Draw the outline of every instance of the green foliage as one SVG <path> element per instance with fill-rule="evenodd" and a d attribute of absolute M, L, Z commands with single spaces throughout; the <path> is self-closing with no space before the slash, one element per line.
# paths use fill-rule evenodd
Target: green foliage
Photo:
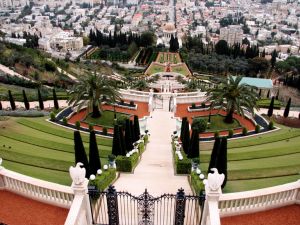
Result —
<path fill-rule="evenodd" d="M 219 131 L 215 131 L 214 134 L 215 139 L 216 138 L 220 136 L 220 135 Z"/>
<path fill-rule="evenodd" d="M 53 72 L 57 71 L 56 70 L 56 64 L 52 61 L 46 60 L 44 63 L 44 67 L 46 71 Z"/>
<path fill-rule="evenodd" d="M 259 133 L 260 131 L 260 126 L 257 124 L 255 127 L 255 133 Z"/>
<path fill-rule="evenodd" d="M 270 121 L 268 126 L 269 130 L 270 130 L 274 129 L 274 125 L 273 121 Z"/>
<path fill-rule="evenodd" d="M 188 158 L 192 159 L 193 158 L 198 158 L 199 156 L 199 150 L 200 152 L 199 145 L 199 133 L 198 129 L 192 129 L 192 133 L 191 140 L 188 152 Z"/>
<path fill-rule="evenodd" d="M 289 98 L 288 102 L 285 108 L 283 116 L 286 118 L 288 117 L 290 109 L 291 102 L 291 98 Z"/>
<path fill-rule="evenodd" d="M 66 116 L 65 118 L 64 116 L 62 120 L 64 125 L 67 125 L 68 123 Z"/>
<path fill-rule="evenodd" d="M 270 117 L 273 115 L 274 104 L 274 100 L 275 100 L 274 96 L 273 96 L 270 103 L 267 115 Z"/>
<path fill-rule="evenodd" d="M 80 123 L 81 125 L 80 121 L 76 121 L 75 124 L 77 130 L 81 129 L 80 128 Z"/>
<path fill-rule="evenodd" d="M 38 98 L 40 110 L 44 110 L 44 105 L 42 97 L 40 90 L 39 88 L 38 90 Z"/>
<path fill-rule="evenodd" d="M 96 186 L 97 189 L 101 191 L 103 191 L 115 180 L 116 176 L 116 170 L 112 168 L 107 169 L 109 170 L 102 170 L 102 174 L 101 175 L 97 175 L 95 180 L 89 182 L 89 185 L 94 186 Z"/>
<path fill-rule="evenodd" d="M 19 117 L 39 117 L 48 116 L 49 114 L 48 112 L 44 112 L 35 110 L 31 109 L 33 110 L 28 110 L 24 111 L 22 110 L 6 111 L 2 110 L 0 113 L 0 116 L 4 116 Z"/>
<path fill-rule="evenodd" d="M 243 136 L 247 135 L 248 131 L 246 127 L 243 127 L 242 132 L 242 133 Z"/>
<path fill-rule="evenodd" d="M 26 95 L 25 90 L 22 90 L 23 97 L 24 105 L 27 111 L 28 109 L 29 111 L 30 106 Z"/>
<path fill-rule="evenodd" d="M 138 153 L 134 153 L 129 157 L 119 155 L 116 159 L 117 171 L 126 172 L 132 172 L 135 167 L 137 164 L 139 159 L 139 155 Z"/>
<path fill-rule="evenodd" d="M 221 144 L 221 139 L 218 137 L 215 138 L 215 139 L 213 148 L 211 153 L 209 165 L 207 173 L 209 173 L 212 171 L 209 169 L 213 168 L 216 168 L 217 164 L 217 158 L 219 153 L 219 149 Z"/>
<path fill-rule="evenodd" d="M 271 99 L 261 99 L 257 101 L 257 106 L 261 108 L 269 108 L 271 101 Z M 275 99 L 274 102 L 274 109 L 280 109 L 282 105 L 282 103 L 278 100 Z"/>
<path fill-rule="evenodd" d="M 51 112 L 50 115 L 50 119 L 51 121 L 55 121 L 56 120 L 56 116 L 54 112 Z"/>
<path fill-rule="evenodd" d="M 102 133 L 103 135 L 107 135 L 107 128 L 105 127 L 102 128 Z"/>
<path fill-rule="evenodd" d="M 92 125 L 90 122 L 89 127 L 89 131 L 93 131 L 94 129 L 93 123 Z"/>
<path fill-rule="evenodd" d="M 233 137 L 234 132 L 231 128 L 228 132 L 228 137 L 231 138 Z"/>
<path fill-rule="evenodd" d="M 193 171 L 191 174 L 191 185 L 197 196 L 198 195 L 199 195 L 201 191 L 205 190 L 205 188 L 202 180 L 200 180 L 199 175 L 195 172 Z"/>
<path fill-rule="evenodd" d="M 200 133 L 204 132 L 206 130 L 207 126 L 207 122 L 206 120 L 201 118 L 202 117 L 197 117 L 193 119 L 192 126 L 191 125 L 192 129 L 197 129 L 199 132 Z"/>
<path fill-rule="evenodd" d="M 122 155 L 123 152 L 122 147 L 120 133 L 119 126 L 117 125 L 115 125 L 114 128 L 113 142 L 112 149 L 112 154 L 116 156 Z"/>
<path fill-rule="evenodd" d="M 54 107 L 57 111 L 59 108 L 59 106 L 56 93 L 55 89 L 53 87 L 53 95 Z"/>
<path fill-rule="evenodd" d="M 192 109 L 195 109 L 196 107 L 195 103 L 192 103 L 191 106 Z"/>
<path fill-rule="evenodd" d="M 86 178 L 89 178 L 90 174 L 89 165 L 87 157 L 83 144 L 80 133 L 79 131 L 74 131 L 74 140 L 75 158 L 75 164 L 78 164 L 76 163 L 81 162 L 86 170 Z"/>
<path fill-rule="evenodd" d="M 90 173 L 96 175 L 98 169 L 101 169 L 101 164 L 100 160 L 98 147 L 96 139 L 96 136 L 94 131 L 91 131 L 90 134 L 89 152 L 89 159 Z"/>
<path fill-rule="evenodd" d="M 16 108 L 15 102 L 10 90 L 8 91 L 9 99 L 12 111 L 13 110 L 17 109 Z"/>
<path fill-rule="evenodd" d="M 190 174 L 191 172 L 191 160 L 187 158 L 187 156 L 182 150 L 181 152 L 183 159 L 181 160 L 180 161 L 177 154 L 175 154 L 175 150 L 176 150 L 174 142 L 172 144 L 173 152 L 173 156 L 175 159 L 175 166 L 176 174 Z"/>

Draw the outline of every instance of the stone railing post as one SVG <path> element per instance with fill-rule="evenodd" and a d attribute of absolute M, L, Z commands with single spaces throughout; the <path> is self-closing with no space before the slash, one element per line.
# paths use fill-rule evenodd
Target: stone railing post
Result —
<path fill-rule="evenodd" d="M 76 167 L 70 167 L 69 172 L 70 170 L 70 175 L 73 181 L 72 183 L 72 187 L 74 194 L 74 198 L 65 223 L 65 225 L 89 225 L 93 224 L 92 216 L 91 212 L 90 201 L 88 193 L 88 179 L 85 178 L 86 172 L 85 168 L 80 167 L 84 165 L 81 162 L 77 163 Z"/>
<path fill-rule="evenodd" d="M 175 216 L 175 225 L 182 225 L 184 224 L 185 212 L 185 206 L 186 200 L 184 191 L 181 187 L 181 189 L 179 189 L 176 195 L 176 199 Z"/>
<path fill-rule="evenodd" d="M 212 168 L 214 169 L 210 169 L 215 172 L 213 173 L 209 173 L 208 176 L 208 180 L 205 186 L 206 197 L 206 201 L 205 201 L 201 224 L 202 225 L 221 225 L 218 204 L 220 195 L 222 194 L 221 187 L 225 177 L 224 174 L 219 174 L 217 168 Z"/>
<path fill-rule="evenodd" d="M 114 187 L 115 186 L 109 186 L 106 196 L 107 200 L 108 215 L 109 219 L 109 225 L 119 225 L 119 219 L 118 208 L 118 204 L 117 193 Z"/>

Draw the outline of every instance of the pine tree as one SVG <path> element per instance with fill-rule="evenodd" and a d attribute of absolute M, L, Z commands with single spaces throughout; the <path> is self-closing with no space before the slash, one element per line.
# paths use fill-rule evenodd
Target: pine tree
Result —
<path fill-rule="evenodd" d="M 183 148 L 185 153 L 188 154 L 190 142 L 190 136 L 189 123 L 187 120 L 185 123 L 185 127 L 183 137 L 184 142 L 183 143 Z"/>
<path fill-rule="evenodd" d="M 222 172 L 225 176 L 225 177 L 224 181 L 222 185 L 222 189 L 224 188 L 227 182 L 227 139 L 226 137 L 222 137 L 221 140 L 221 144 L 219 152 L 217 159 L 217 167 L 218 171 L 221 175 Z"/>
<path fill-rule="evenodd" d="M 171 36 L 169 44 L 170 45 L 169 49 L 171 53 L 172 52 L 174 51 L 174 37 L 172 34 Z"/>
<path fill-rule="evenodd" d="M 285 118 L 287 118 L 289 114 L 291 102 L 291 98 L 290 97 L 284 111 L 284 114 L 283 114 Z"/>
<path fill-rule="evenodd" d="M 267 114 L 270 118 L 273 114 L 274 104 L 274 96 L 273 96 L 270 103 L 268 111 L 268 114 Z"/>
<path fill-rule="evenodd" d="M 0 100 L 0 110 L 2 110 L 2 104 Z"/>
<path fill-rule="evenodd" d="M 188 158 L 199 158 L 199 131 L 197 129 L 193 129 L 192 131 L 192 135 L 190 144 L 188 152 Z"/>
<path fill-rule="evenodd" d="M 53 95 L 54 107 L 57 111 L 59 108 L 59 106 L 56 93 L 55 89 L 53 87 Z"/>
<path fill-rule="evenodd" d="M 267 94 L 267 98 L 270 98 L 270 90 L 268 90 Z"/>
<path fill-rule="evenodd" d="M 8 91 L 9 99 L 12 111 L 13 110 L 17 109 L 16 108 L 15 102 L 10 90 Z"/>
<path fill-rule="evenodd" d="M 180 138 L 183 145 L 184 141 L 183 139 L 184 137 L 183 138 L 184 134 L 184 130 L 186 127 L 186 125 L 187 117 L 184 117 L 183 116 L 181 125 Z"/>
<path fill-rule="evenodd" d="M 39 106 L 41 110 L 44 110 L 44 106 L 42 97 L 40 91 L 40 89 L 38 89 L 38 96 Z"/>
<path fill-rule="evenodd" d="M 139 120 L 137 115 L 134 115 L 134 128 L 135 140 L 133 141 L 138 141 L 140 138 L 140 131 Z"/>
<path fill-rule="evenodd" d="M 259 98 L 261 98 L 262 90 L 260 88 L 259 93 Z"/>
<path fill-rule="evenodd" d="M 99 152 L 96 139 L 95 131 L 91 131 L 90 134 L 89 151 L 89 157 L 90 173 L 96 175 L 98 169 L 101 169 L 101 162 L 99 156 Z"/>
<path fill-rule="evenodd" d="M 89 166 L 87 157 L 83 144 L 81 136 L 79 131 L 74 131 L 74 140 L 75 158 L 75 164 L 77 164 L 79 162 L 83 163 L 83 165 L 86 170 L 86 178 L 89 178 L 90 174 L 89 170 Z"/>
<path fill-rule="evenodd" d="M 274 68 L 275 67 L 277 54 L 276 50 L 273 51 L 271 57 L 272 55 L 271 60 L 271 67 Z"/>
<path fill-rule="evenodd" d="M 119 130 L 119 126 L 117 125 L 115 125 L 114 128 L 113 142 L 112 147 L 112 154 L 116 156 L 121 155 L 122 148 L 121 143 Z"/>
<path fill-rule="evenodd" d="M 23 93 L 23 97 L 24 105 L 27 111 L 28 110 L 29 110 L 30 107 L 26 94 L 24 89 L 22 92 Z"/>
<path fill-rule="evenodd" d="M 133 148 L 133 144 L 131 130 L 130 120 L 128 119 L 126 119 L 125 128 L 125 137 L 126 151 L 128 152 L 132 150 Z"/>
<path fill-rule="evenodd" d="M 211 155 L 210 161 L 207 173 L 209 173 L 212 171 L 209 169 L 214 168 L 216 168 L 217 167 L 216 162 L 217 164 L 217 159 L 219 152 L 219 151 L 221 140 L 218 136 L 215 140 Z"/>
<path fill-rule="evenodd" d="M 124 134 L 123 128 L 120 126 L 119 127 L 120 140 L 121 144 L 121 155 L 125 156 L 127 152 L 126 150 L 126 146 Z"/>
<path fill-rule="evenodd" d="M 279 89 L 278 91 L 275 99 L 278 100 L 279 98 Z"/>

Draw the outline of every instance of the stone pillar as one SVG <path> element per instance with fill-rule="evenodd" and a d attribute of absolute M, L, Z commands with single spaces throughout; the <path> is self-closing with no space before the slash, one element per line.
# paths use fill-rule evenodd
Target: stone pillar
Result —
<path fill-rule="evenodd" d="M 219 211 L 218 204 L 220 195 L 222 194 L 221 186 L 223 182 L 225 177 L 224 174 L 219 174 L 217 169 L 212 167 L 211 171 L 215 172 L 213 173 L 209 173 L 208 176 L 208 180 L 205 186 L 206 197 L 206 201 L 205 201 L 201 224 L 202 225 L 221 225 Z"/>

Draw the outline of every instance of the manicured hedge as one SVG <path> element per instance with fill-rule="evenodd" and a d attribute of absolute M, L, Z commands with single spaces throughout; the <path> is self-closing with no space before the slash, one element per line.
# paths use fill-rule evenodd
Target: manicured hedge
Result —
<path fill-rule="evenodd" d="M 137 165 L 139 158 L 139 154 L 137 153 L 135 153 L 130 156 L 131 157 L 121 156 L 117 156 L 116 160 L 117 170 L 117 171 L 128 172 L 132 172 L 136 165 Z"/>
<path fill-rule="evenodd" d="M 107 169 L 109 170 L 105 170 L 107 171 L 101 170 L 103 171 L 101 175 L 97 175 L 95 180 L 94 181 L 90 181 L 89 185 L 94 186 L 101 191 L 105 190 L 115 179 L 116 177 L 116 170 L 112 168 Z"/>
<path fill-rule="evenodd" d="M 191 172 L 191 163 L 190 158 L 189 160 L 183 150 L 181 150 L 181 153 L 183 157 L 182 161 L 181 159 L 180 161 L 177 154 L 175 154 L 175 147 L 174 143 L 172 143 L 173 151 L 173 155 L 175 163 L 176 174 L 190 174 Z"/>
<path fill-rule="evenodd" d="M 202 190 L 205 190 L 205 188 L 202 180 L 200 180 L 199 176 L 196 172 L 192 172 L 191 175 L 191 184 L 194 191 L 196 195 L 199 195 Z"/>
<path fill-rule="evenodd" d="M 263 108 L 269 108 L 271 100 L 272 99 L 260 99 L 262 100 L 258 100 L 257 103 L 258 107 Z M 282 105 L 282 103 L 278 100 L 274 100 L 274 109 L 280 109 Z"/>

